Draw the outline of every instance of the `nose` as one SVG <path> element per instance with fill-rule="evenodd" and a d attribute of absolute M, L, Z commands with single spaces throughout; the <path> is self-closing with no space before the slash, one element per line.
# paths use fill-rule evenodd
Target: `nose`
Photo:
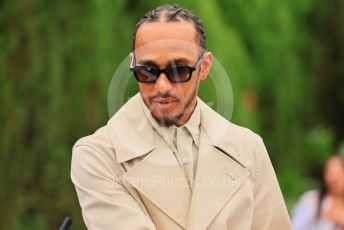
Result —
<path fill-rule="evenodd" d="M 161 73 L 156 82 L 155 83 L 155 90 L 160 92 L 161 93 L 165 93 L 171 90 L 172 85 L 171 83 L 167 77 L 165 73 Z"/>

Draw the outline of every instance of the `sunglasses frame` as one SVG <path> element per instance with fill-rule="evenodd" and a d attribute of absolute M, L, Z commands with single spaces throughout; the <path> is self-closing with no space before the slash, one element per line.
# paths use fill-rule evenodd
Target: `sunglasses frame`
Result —
<path fill-rule="evenodd" d="M 168 66 L 165 68 L 159 68 L 155 66 L 149 65 L 142 65 L 140 64 L 133 66 L 133 61 L 134 63 L 135 55 L 134 57 L 131 61 L 130 67 L 130 71 L 133 72 L 134 75 L 136 80 L 141 83 L 155 83 L 158 79 L 159 78 L 161 73 L 163 73 L 166 75 L 170 82 L 175 83 L 181 83 L 188 82 L 191 78 L 193 72 L 198 68 L 201 63 L 201 62 L 203 59 L 205 52 L 203 51 L 201 55 L 199 57 L 195 65 L 193 66 L 187 65 L 189 64 L 180 65 Z M 186 79 L 182 81 L 174 81 L 171 77 L 167 72 L 170 68 L 177 68 L 180 67 L 188 67 L 189 69 L 189 77 Z M 137 72 L 142 69 L 147 67 L 152 67 L 156 68 L 158 74 L 156 80 L 154 81 L 141 81 L 137 75 Z"/>

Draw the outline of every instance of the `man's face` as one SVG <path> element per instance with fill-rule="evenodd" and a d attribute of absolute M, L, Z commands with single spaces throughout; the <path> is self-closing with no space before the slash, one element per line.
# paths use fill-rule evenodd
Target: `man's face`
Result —
<path fill-rule="evenodd" d="M 162 23 L 164 22 L 154 22 L 152 23 L 144 23 L 137 32 L 135 46 L 135 64 L 153 65 L 161 69 L 176 64 L 187 64 L 194 67 L 201 53 L 201 50 L 196 39 L 196 31 L 193 24 L 186 22 Z M 193 72 L 190 80 L 183 83 L 172 83 L 163 72 L 159 77 L 155 83 L 137 83 L 144 102 L 149 108 L 153 117 L 162 125 L 169 126 L 174 124 L 179 126 L 185 123 L 191 115 L 196 104 L 199 83 L 200 79 L 205 79 L 209 72 L 211 60 L 211 53 L 206 53 L 200 66 Z"/>

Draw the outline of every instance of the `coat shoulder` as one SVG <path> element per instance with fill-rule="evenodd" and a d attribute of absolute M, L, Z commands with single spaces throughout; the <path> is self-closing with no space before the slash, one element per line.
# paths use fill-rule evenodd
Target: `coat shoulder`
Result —
<path fill-rule="evenodd" d="M 111 129 L 118 130 L 122 129 L 123 123 L 129 123 L 126 121 L 130 120 L 131 116 L 138 116 L 137 112 L 133 112 L 137 106 L 138 102 L 138 95 L 136 95 L 127 102 L 109 119 L 105 125 L 99 128 L 92 134 L 82 137 L 76 141 L 74 145 L 73 144 L 73 149 L 82 146 L 88 146 L 96 150 L 101 152 L 105 150 L 107 151 L 110 149 L 114 152 L 113 134 Z"/>
<path fill-rule="evenodd" d="M 229 156 L 233 158 L 238 162 L 245 166 L 249 169 L 253 169 L 255 164 L 255 160 L 261 149 L 263 144 L 262 140 L 260 136 L 249 129 L 236 124 L 226 119 L 204 103 L 202 103 L 202 108 L 201 119 L 203 123 L 202 125 L 208 137 L 213 144 L 215 146 L 226 152 Z"/>
<path fill-rule="evenodd" d="M 228 123 L 228 130 L 233 134 L 235 134 L 235 139 L 236 137 L 239 142 L 252 143 L 256 143 L 257 141 L 257 139 L 261 139 L 261 137 L 259 135 L 248 128 L 235 124 L 231 122 L 227 121 Z"/>
<path fill-rule="evenodd" d="M 254 146 L 261 141 L 261 137 L 249 129 L 236 124 L 226 119 L 219 114 L 210 107 L 203 102 L 201 102 L 202 111 L 201 113 L 202 119 L 202 124 L 213 143 L 220 144 L 225 144 L 240 147 L 250 147 Z"/>
<path fill-rule="evenodd" d="M 77 176 L 74 175 L 83 174 L 88 174 L 92 175 L 101 172 L 105 175 L 115 175 L 119 176 L 123 174 L 123 168 L 119 163 L 116 156 L 116 152 L 108 133 L 108 126 L 103 126 L 95 131 L 93 134 L 85 136 L 77 140 L 73 146 L 72 151 L 71 171 L 73 176 L 71 177 L 76 181 Z"/>
<path fill-rule="evenodd" d="M 245 166 L 254 166 L 256 162 L 257 154 L 260 154 L 260 149 L 261 151 L 262 145 L 265 149 L 262 138 L 258 134 L 247 128 L 238 125 L 228 121 L 226 134 L 223 140 L 223 142 L 234 147 L 236 149 L 238 160 L 242 162 Z"/>
<path fill-rule="evenodd" d="M 107 130 L 107 126 L 103 126 L 99 128 L 92 134 L 82 137 L 75 142 L 73 146 L 73 150 L 76 148 L 83 146 L 87 146 L 97 151 L 102 152 L 103 150 L 107 150 L 112 148 L 113 147 Z"/>

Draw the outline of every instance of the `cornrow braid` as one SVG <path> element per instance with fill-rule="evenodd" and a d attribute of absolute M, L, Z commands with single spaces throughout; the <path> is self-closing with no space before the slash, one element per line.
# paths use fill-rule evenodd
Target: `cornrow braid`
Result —
<path fill-rule="evenodd" d="M 206 49 L 206 36 L 201 19 L 188 10 L 181 8 L 177 5 L 162 5 L 146 13 L 137 23 L 135 29 L 133 33 L 133 38 L 132 42 L 133 50 L 135 49 L 136 34 L 140 26 L 145 23 L 156 22 L 162 20 L 160 19 L 165 19 L 166 22 L 177 22 L 182 21 L 191 22 L 195 25 L 197 40 L 199 41 L 199 45 L 204 49 Z"/>

